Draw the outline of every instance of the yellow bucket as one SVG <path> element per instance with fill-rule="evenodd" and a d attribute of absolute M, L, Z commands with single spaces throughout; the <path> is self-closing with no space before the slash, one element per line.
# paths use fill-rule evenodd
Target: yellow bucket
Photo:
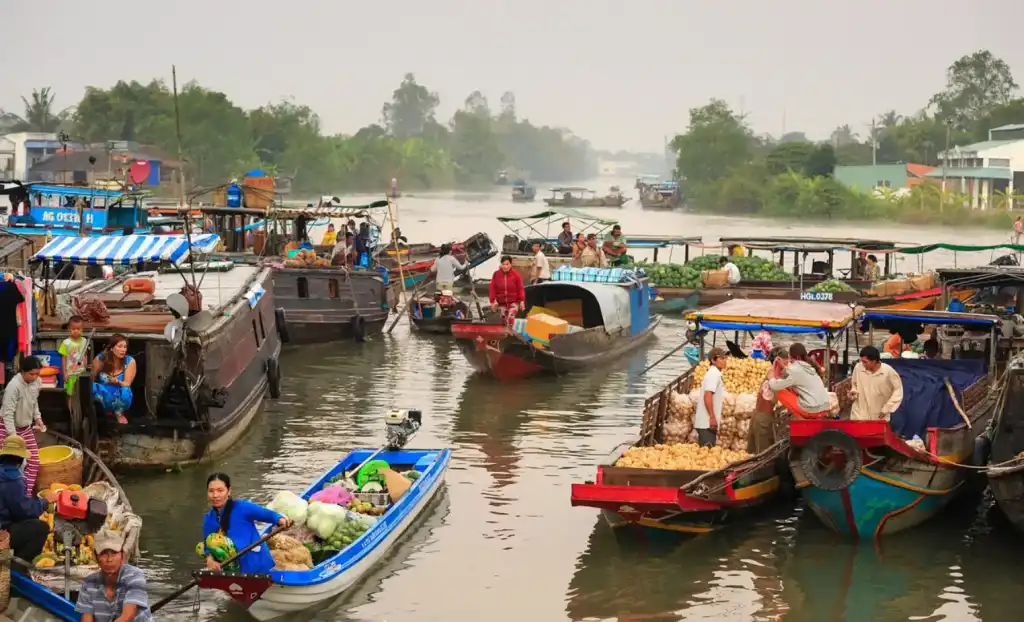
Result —
<path fill-rule="evenodd" d="M 58 445 L 41 448 L 39 451 L 39 460 L 41 465 L 54 465 L 65 461 L 73 457 L 74 451 L 72 447 Z"/>

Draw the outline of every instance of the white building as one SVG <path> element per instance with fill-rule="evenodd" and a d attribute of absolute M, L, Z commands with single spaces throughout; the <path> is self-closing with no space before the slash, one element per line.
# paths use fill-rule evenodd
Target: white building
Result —
<path fill-rule="evenodd" d="M 11 178 L 27 182 L 28 171 L 38 162 L 60 151 L 62 147 L 56 133 L 26 132 L 6 134 L 3 138 L 12 143 L 14 156 Z M 67 143 L 70 149 L 80 148 L 77 144 Z"/>
<path fill-rule="evenodd" d="M 14 175 L 14 165 L 16 149 L 14 142 L 4 137 L 0 137 L 0 181 L 13 179 Z"/>
<path fill-rule="evenodd" d="M 995 198 L 997 194 L 1011 194 L 1024 192 L 1024 123 L 998 127 L 989 131 L 989 140 L 982 142 L 952 148 L 939 154 L 940 164 L 927 176 L 938 179 L 944 179 L 946 188 L 956 190 L 971 197 L 971 207 L 975 209 L 986 209 L 997 206 L 1004 207 L 1002 200 Z"/>

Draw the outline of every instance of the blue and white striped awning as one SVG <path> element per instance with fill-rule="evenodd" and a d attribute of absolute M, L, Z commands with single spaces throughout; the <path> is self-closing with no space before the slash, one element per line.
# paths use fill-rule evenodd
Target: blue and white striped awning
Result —
<path fill-rule="evenodd" d="M 35 255 L 35 259 L 56 261 L 77 264 L 102 265 L 126 265 L 146 263 L 167 262 L 176 264 L 187 258 L 190 253 L 188 238 L 183 235 L 119 235 L 113 236 L 75 237 L 63 236 L 54 239 Z M 215 234 L 191 235 L 191 251 L 197 253 L 205 253 L 213 251 L 219 242 L 219 236 Z"/>

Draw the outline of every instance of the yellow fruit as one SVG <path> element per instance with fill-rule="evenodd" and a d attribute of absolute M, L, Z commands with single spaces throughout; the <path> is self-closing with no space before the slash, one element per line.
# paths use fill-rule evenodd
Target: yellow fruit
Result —
<path fill-rule="evenodd" d="M 619 467 L 644 468 L 650 469 L 707 471 L 721 469 L 731 464 L 749 458 L 747 452 L 726 450 L 720 447 L 703 447 L 689 442 L 669 445 L 657 445 L 650 447 L 632 447 L 625 452 L 615 464 Z"/>
<path fill-rule="evenodd" d="M 36 563 L 36 567 L 43 568 L 53 568 L 56 564 L 54 560 L 50 558 L 45 558 Z"/>

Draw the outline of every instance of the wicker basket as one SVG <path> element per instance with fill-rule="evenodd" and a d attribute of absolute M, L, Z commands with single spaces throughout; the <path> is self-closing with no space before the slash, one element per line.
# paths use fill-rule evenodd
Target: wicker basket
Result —
<path fill-rule="evenodd" d="M 10 560 L 0 565 L 0 614 L 8 609 L 10 602 L 11 595 L 10 592 Z M 8 531 L 0 531 L 0 556 L 9 560 L 13 553 L 10 547 L 10 536 Z"/>
<path fill-rule="evenodd" d="M 59 483 L 67 485 L 82 485 L 83 473 L 83 454 L 76 449 L 70 458 L 54 464 L 40 465 L 35 488 L 36 492 L 42 491 L 48 488 L 54 483 Z"/>

